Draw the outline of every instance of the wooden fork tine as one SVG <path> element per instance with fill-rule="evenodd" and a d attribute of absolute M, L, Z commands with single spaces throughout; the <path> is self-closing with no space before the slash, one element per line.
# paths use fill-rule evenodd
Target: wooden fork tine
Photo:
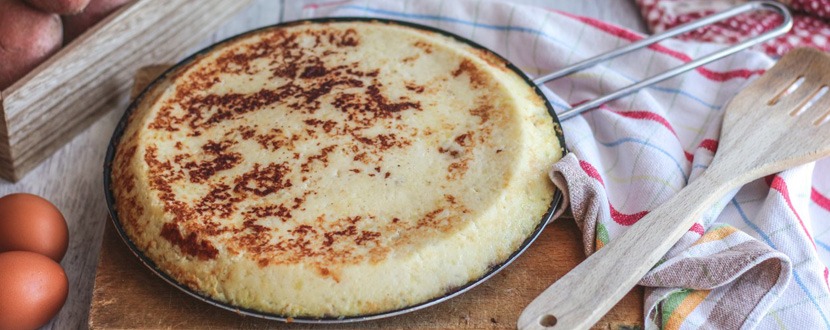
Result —
<path fill-rule="evenodd" d="M 816 123 L 821 122 L 830 114 L 830 90 L 829 90 L 807 109 L 803 111 L 800 115 Z"/>

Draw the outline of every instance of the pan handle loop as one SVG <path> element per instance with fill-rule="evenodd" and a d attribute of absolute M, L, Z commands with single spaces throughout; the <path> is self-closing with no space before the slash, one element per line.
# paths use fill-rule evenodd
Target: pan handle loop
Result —
<path fill-rule="evenodd" d="M 712 53 L 662 73 L 638 82 L 565 111 L 557 115 L 560 120 L 566 120 L 586 111 L 597 107 L 607 102 L 633 93 L 645 87 L 673 77 L 714 61 L 733 54 L 755 45 L 784 34 L 792 28 L 793 22 L 791 14 L 786 6 L 774 1 L 752 1 L 745 4 L 676 27 L 659 34 L 645 38 L 621 48 L 599 55 L 537 78 L 532 81 L 537 85 L 542 85 L 547 82 L 593 66 L 597 64 L 675 36 L 751 11 L 764 10 L 776 12 L 783 17 L 783 22 L 775 28 L 737 44 Z"/>

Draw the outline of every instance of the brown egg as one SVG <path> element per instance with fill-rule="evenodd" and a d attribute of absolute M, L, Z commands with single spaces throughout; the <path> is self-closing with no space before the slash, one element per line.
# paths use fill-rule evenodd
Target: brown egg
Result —
<path fill-rule="evenodd" d="M 36 195 L 22 193 L 6 195 L 0 199 L 0 252 L 13 251 L 28 251 L 42 254 L 58 262 L 63 258 L 68 246 L 68 230 L 66 222 L 58 209 L 50 202 Z"/>
<path fill-rule="evenodd" d="M 68 281 L 64 271 L 59 264 L 47 257 L 36 253 L 23 251 L 0 253 L 0 297 L 0 329 L 35 329 L 42 326 L 51 320 L 58 312 L 66 301 L 68 290 Z"/>

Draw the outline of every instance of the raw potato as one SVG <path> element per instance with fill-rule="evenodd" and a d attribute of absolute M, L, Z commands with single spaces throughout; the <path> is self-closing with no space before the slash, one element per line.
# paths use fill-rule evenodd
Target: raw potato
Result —
<path fill-rule="evenodd" d="M 81 12 L 86 7 L 90 0 L 25 0 L 27 3 L 36 8 L 47 12 L 59 14 L 61 15 L 74 14 Z"/>
<path fill-rule="evenodd" d="M 45 60 L 59 49 L 62 43 L 62 30 L 60 17 L 55 14 L 46 13 L 30 7 L 18 0 L 0 0 L 0 90 L 5 89 Z"/>
<path fill-rule="evenodd" d="M 131 0 L 90 0 L 89 3 L 83 11 L 77 14 L 68 16 L 63 16 L 64 32 L 64 40 L 67 44 L 78 36 L 114 11 Z"/>

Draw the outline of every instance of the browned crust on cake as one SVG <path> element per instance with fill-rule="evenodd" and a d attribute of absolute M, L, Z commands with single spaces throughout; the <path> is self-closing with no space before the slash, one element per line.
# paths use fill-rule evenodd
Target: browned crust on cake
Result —
<path fill-rule="evenodd" d="M 312 114 L 320 108 L 320 96 L 334 94 L 332 105 L 348 114 L 348 122 L 344 125 L 312 118 L 305 120 L 305 134 L 288 136 L 281 130 L 262 131 L 253 126 L 238 126 L 238 136 L 228 136 L 226 140 L 208 142 L 200 147 L 202 154 L 210 156 L 201 161 L 193 161 L 189 153 L 182 153 L 172 160 L 158 160 L 153 146 L 145 149 L 145 161 L 149 169 L 152 190 L 160 192 L 165 211 L 176 215 L 175 220 L 164 224 L 162 236 L 188 255 L 202 259 L 214 259 L 218 253 L 206 238 L 231 232 L 239 237 L 237 248 L 257 254 L 261 265 L 299 262 L 314 259 L 318 265 L 356 263 L 364 259 L 349 252 L 352 245 L 376 244 L 382 233 L 357 229 L 355 224 L 364 218 L 324 219 L 331 225 L 325 228 L 321 217 L 319 226 L 300 225 L 292 230 L 277 245 L 270 245 L 271 234 L 255 221 L 267 215 L 290 220 L 292 210 L 303 207 L 303 198 L 297 198 L 292 205 L 267 205 L 250 210 L 242 228 L 222 226 L 219 220 L 227 217 L 242 199 L 269 196 L 295 183 L 284 178 L 288 172 L 297 171 L 287 162 L 255 164 L 253 169 L 233 179 L 234 185 L 217 185 L 197 203 L 197 208 L 190 207 L 178 200 L 170 185 L 182 180 L 200 184 L 245 161 L 242 155 L 227 150 L 237 142 L 233 138 L 254 139 L 265 149 L 292 149 L 292 142 L 314 139 L 322 135 L 337 136 L 350 135 L 356 143 L 346 146 L 326 146 L 320 153 L 299 157 L 299 172 L 307 172 L 327 166 L 327 154 L 331 152 L 346 153 L 367 166 L 367 170 L 355 169 L 351 172 L 389 180 L 391 173 L 379 167 L 385 150 L 407 146 L 412 136 L 395 134 L 364 135 L 361 130 L 379 124 L 399 128 L 400 111 L 421 111 L 421 104 L 404 98 L 392 100 L 383 93 L 383 84 L 376 79 L 378 71 L 363 72 L 355 65 L 325 66 L 324 57 L 310 56 L 298 52 L 297 34 L 277 29 L 259 32 L 264 38 L 256 43 L 224 52 L 217 58 L 215 66 L 184 67 L 189 71 L 185 76 L 180 71 L 171 76 L 177 80 L 174 98 L 167 101 L 148 128 L 153 131 L 186 132 L 192 136 L 200 136 L 204 130 L 276 103 L 288 104 L 292 110 Z M 195 93 L 221 82 L 219 74 L 256 73 L 251 60 L 271 58 L 273 75 L 298 81 L 313 80 L 314 84 L 304 85 L 291 82 L 274 88 L 264 88 L 252 94 L 231 93 L 223 95 Z M 450 156 L 458 159 L 447 168 L 447 181 L 464 175 L 470 158 L 463 155 L 474 146 L 473 131 L 456 138 Z M 314 30 L 315 45 L 343 49 L 359 45 L 361 39 L 351 30 Z M 450 203 L 426 213 L 425 217 L 411 222 L 410 227 L 388 219 L 390 230 L 396 227 L 404 232 L 428 227 L 441 231 L 450 230 L 453 220 L 437 222 L 434 215 L 454 206 Z M 476 88 L 488 83 L 490 78 L 465 59 L 452 76 L 466 75 Z M 482 106 L 470 111 L 486 122 L 491 109 Z M 379 260 L 389 250 L 389 246 L 378 246 L 371 259 Z M 184 116 L 174 116 L 171 110 L 174 103 L 187 111 Z M 430 54 L 432 46 L 418 42 L 415 46 Z M 411 90 L 423 94 L 425 87 L 409 84 Z M 116 185 L 129 192 L 131 185 L 126 183 Z M 116 164 L 116 168 L 125 166 L 128 156 Z M 347 87 L 358 92 L 343 92 L 339 87 Z M 350 243 L 334 245 L 335 241 Z M 327 56 L 336 56 L 336 50 Z"/>
<path fill-rule="evenodd" d="M 513 161 L 524 154 L 505 148 L 493 135 L 526 138 L 515 133 L 521 114 L 511 108 L 513 100 L 503 90 L 489 90 L 500 83 L 484 64 L 493 65 L 503 73 L 508 65 L 497 56 L 472 48 L 462 55 L 453 54 L 454 62 L 429 82 L 408 80 L 397 83 L 387 80 L 396 75 L 389 66 L 368 67 L 359 62 L 340 60 L 342 55 L 365 42 L 356 29 L 330 28 L 325 23 L 303 28 L 264 29 L 237 42 L 232 41 L 167 75 L 166 79 L 156 85 L 133 114 L 116 151 L 112 169 L 114 193 L 120 218 L 129 237 L 139 237 L 145 229 L 157 236 L 135 242 L 139 249 L 157 255 L 153 260 L 173 278 L 210 296 L 234 293 L 217 289 L 216 276 L 229 276 L 227 261 L 241 256 L 252 263 L 249 272 L 305 269 L 330 282 L 355 281 L 352 265 L 381 265 L 394 251 L 419 251 L 433 240 L 454 235 L 499 198 L 498 191 L 511 183 L 512 169 L 483 173 L 482 153 Z M 316 203 L 326 194 L 320 174 L 333 168 L 361 180 L 391 187 L 407 172 L 387 159 L 401 155 L 400 150 L 425 150 L 424 158 L 435 159 L 438 186 L 467 185 L 465 179 L 483 177 L 495 183 L 479 190 L 490 192 L 475 200 L 485 208 L 469 207 L 469 196 L 465 192 L 439 193 L 402 216 L 341 207 L 334 213 Z M 456 111 L 463 115 L 450 126 L 444 122 L 419 128 L 406 121 L 436 106 L 430 96 L 453 84 L 472 92 Z M 401 64 L 408 67 L 444 50 L 445 45 L 415 41 Z M 292 115 L 291 125 L 277 125 L 248 120 L 273 109 Z M 361 302 L 363 311 L 383 311 L 402 303 L 399 297 Z M 230 80 L 267 75 L 269 84 L 246 84 L 241 88 L 220 89 Z M 209 271 L 209 279 L 193 269 L 193 262 Z M 134 191 L 141 185 L 151 196 L 144 199 Z M 540 96 L 522 91 L 520 98 L 531 97 L 536 105 Z M 542 189 L 536 184 L 534 199 Z M 429 144 L 418 143 L 429 137 Z"/>

